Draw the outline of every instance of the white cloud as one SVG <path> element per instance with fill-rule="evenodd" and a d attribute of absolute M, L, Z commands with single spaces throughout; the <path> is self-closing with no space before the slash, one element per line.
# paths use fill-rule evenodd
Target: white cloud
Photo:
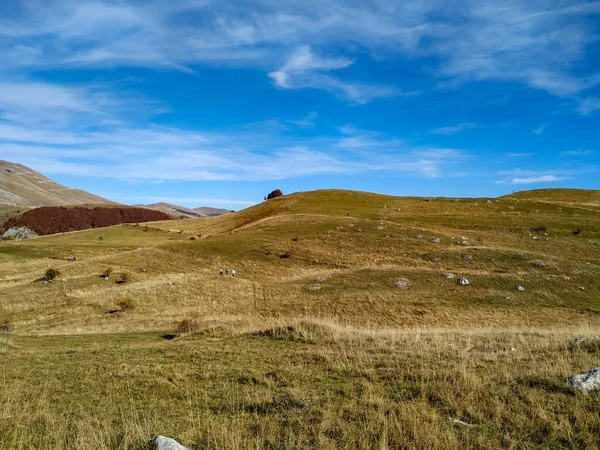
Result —
<path fill-rule="evenodd" d="M 534 134 L 539 135 L 546 129 L 546 125 L 542 124 L 544 125 L 541 125 L 532 131 Z"/>
<path fill-rule="evenodd" d="M 543 183 L 547 183 L 559 181 L 566 179 L 553 175 L 544 175 L 542 176 L 537 176 L 518 178 L 513 178 L 507 181 L 512 184 L 526 184 Z"/>
<path fill-rule="evenodd" d="M 469 122 L 465 122 L 459 124 L 455 126 L 448 126 L 434 129 L 429 132 L 433 134 L 444 135 L 452 135 L 460 132 L 466 129 L 478 127 L 474 124 Z"/>

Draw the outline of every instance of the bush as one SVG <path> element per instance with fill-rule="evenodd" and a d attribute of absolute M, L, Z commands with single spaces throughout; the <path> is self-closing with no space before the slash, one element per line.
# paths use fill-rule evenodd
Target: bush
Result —
<path fill-rule="evenodd" d="M 202 328 L 200 322 L 197 318 L 187 318 L 189 319 L 184 319 L 177 323 L 175 330 L 176 334 L 186 334 L 198 331 Z"/>
<path fill-rule="evenodd" d="M 288 251 L 280 255 L 281 260 L 282 259 L 286 259 L 291 258 L 292 254 L 290 251 Z"/>
<path fill-rule="evenodd" d="M 135 303 L 132 299 L 128 298 L 123 298 L 125 299 L 119 300 L 116 304 L 122 312 L 133 310 L 136 306 Z"/>
<path fill-rule="evenodd" d="M 544 232 L 548 229 L 546 225 L 542 225 L 535 227 L 531 228 L 532 231 L 539 232 Z"/>
<path fill-rule="evenodd" d="M 5 321 L 0 322 L 0 333 L 11 333 L 14 331 L 14 327 L 13 326 L 8 320 L 3 320 Z"/>
<path fill-rule="evenodd" d="M 100 278 L 106 278 L 110 276 L 112 274 L 113 270 L 114 269 L 110 268 L 111 267 L 107 268 L 101 273 Z"/>
<path fill-rule="evenodd" d="M 58 277 L 60 276 L 60 271 L 57 269 L 51 268 L 47 270 L 43 278 L 43 280 L 48 281 L 52 281 Z"/>
<path fill-rule="evenodd" d="M 267 199 L 272 199 L 278 197 L 283 196 L 283 194 L 281 190 L 280 189 L 276 189 L 267 195 Z"/>
<path fill-rule="evenodd" d="M 125 272 L 126 273 L 122 273 L 119 278 L 116 282 L 118 284 L 124 284 L 128 283 L 131 279 L 131 277 L 129 273 Z"/>

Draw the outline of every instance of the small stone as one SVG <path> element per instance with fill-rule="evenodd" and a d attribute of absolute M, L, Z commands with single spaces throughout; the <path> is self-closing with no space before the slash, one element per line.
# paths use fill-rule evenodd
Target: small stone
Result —
<path fill-rule="evenodd" d="M 473 259 L 473 256 L 471 255 L 466 255 L 465 254 L 464 259 L 469 261 Z"/>
<path fill-rule="evenodd" d="M 441 243 L 441 239 L 439 238 L 433 238 L 432 241 L 433 243 L 437 244 Z"/>
<path fill-rule="evenodd" d="M 546 298 L 550 297 L 548 296 L 550 295 L 546 292 L 540 292 L 540 296 Z"/>
<path fill-rule="evenodd" d="M 447 273 L 446 275 L 445 273 L 445 277 L 448 279 L 454 279 L 455 277 L 455 275 L 451 273 Z"/>
<path fill-rule="evenodd" d="M 172 281 L 169 281 L 167 284 L 170 286 L 174 284 Z"/>
<path fill-rule="evenodd" d="M 418 236 L 417 234 L 417 239 L 423 239 L 423 235 L 419 234 Z"/>
<path fill-rule="evenodd" d="M 354 225 L 355 224 L 351 223 L 346 226 L 350 227 L 354 227 Z"/>
<path fill-rule="evenodd" d="M 526 290 L 525 287 L 519 285 L 519 286 L 516 287 L 517 290 L 521 292 L 524 292 Z"/>
<path fill-rule="evenodd" d="M 465 286 L 470 284 L 470 282 L 465 278 L 460 277 L 458 281 L 460 285 L 465 285 Z"/>
<path fill-rule="evenodd" d="M 64 279 L 61 279 L 61 282 L 66 282 L 66 279 L 62 278 Z"/>
<path fill-rule="evenodd" d="M 537 268 L 542 269 L 546 267 L 546 265 L 544 263 L 540 262 L 536 262 L 535 265 Z"/>
<path fill-rule="evenodd" d="M 535 236 L 534 235 L 533 240 L 538 240 L 538 238 L 539 237 Z"/>
<path fill-rule="evenodd" d="M 466 241 L 462 241 L 460 244 L 464 246 L 468 246 L 470 244 Z"/>
<path fill-rule="evenodd" d="M 106 281 L 110 280 L 109 279 L 108 275 L 107 277 L 106 275 L 103 279 Z"/>
<path fill-rule="evenodd" d="M 385 238 L 389 238 L 388 239 L 392 237 L 390 234 L 386 234 L 385 237 Z"/>
<path fill-rule="evenodd" d="M 585 287 L 581 285 L 580 286 L 579 284 L 578 289 L 582 290 L 585 290 Z"/>
<path fill-rule="evenodd" d="M 147 271 L 146 267 L 145 269 L 144 267 L 142 270 L 143 273 L 146 273 Z"/>
<path fill-rule="evenodd" d="M 402 289 L 406 289 L 408 288 L 408 284 L 407 282 L 402 280 L 398 280 L 397 282 L 396 280 L 395 286 Z"/>
<path fill-rule="evenodd" d="M 564 278 L 565 281 L 570 281 L 570 277 L 566 276 Z"/>
<path fill-rule="evenodd" d="M 315 279 L 315 282 L 322 283 L 320 282 L 325 282 L 327 279 L 323 277 L 319 277 Z"/>
<path fill-rule="evenodd" d="M 385 228 L 382 226 L 377 226 L 377 230 L 380 231 L 381 231 Z"/>
<path fill-rule="evenodd" d="M 309 290 L 312 291 L 317 291 L 321 289 L 322 288 L 318 285 L 313 285 L 309 287 Z"/>

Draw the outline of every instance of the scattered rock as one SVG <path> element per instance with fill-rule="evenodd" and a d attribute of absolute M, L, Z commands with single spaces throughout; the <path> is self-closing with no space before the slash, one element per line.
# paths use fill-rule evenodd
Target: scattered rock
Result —
<path fill-rule="evenodd" d="M 417 239 L 423 239 L 423 235 L 419 234 L 418 236 L 417 234 Z"/>
<path fill-rule="evenodd" d="M 73 256 L 69 256 L 68 259 L 68 261 L 72 262 L 76 262 L 77 261 L 77 257 Z"/>
<path fill-rule="evenodd" d="M 564 278 L 565 281 L 570 281 L 570 277 L 566 276 Z"/>
<path fill-rule="evenodd" d="M 467 280 L 469 279 L 464 278 L 460 277 L 462 278 L 459 278 L 458 283 L 462 285 L 466 285 L 465 286 L 470 284 L 471 283 Z"/>
<path fill-rule="evenodd" d="M 33 231 L 27 227 L 23 226 L 23 227 L 10 228 L 3 234 L 0 240 L 4 241 L 5 240 L 25 240 L 37 237 L 38 235 Z"/>
<path fill-rule="evenodd" d="M 385 228 L 382 226 L 377 226 L 377 230 L 380 231 L 381 231 Z"/>
<path fill-rule="evenodd" d="M 109 278 L 110 277 L 106 276 L 102 278 L 106 281 L 110 280 L 109 279 Z"/>
<path fill-rule="evenodd" d="M 150 444 L 150 448 L 154 450 L 189 450 L 180 444 L 176 440 L 161 435 L 157 435 L 151 440 Z"/>
<path fill-rule="evenodd" d="M 398 280 L 397 282 L 396 280 L 395 286 L 402 289 L 406 289 L 408 288 L 408 284 L 407 282 L 402 280 Z"/>
<path fill-rule="evenodd" d="M 521 292 L 524 292 L 526 290 L 525 287 L 524 287 L 520 285 L 516 287 L 517 290 Z"/>
<path fill-rule="evenodd" d="M 469 244 L 470 243 L 466 241 L 463 241 L 459 243 L 464 246 L 468 246 Z"/>
<path fill-rule="evenodd" d="M 585 290 L 585 287 L 581 285 L 580 286 L 579 284 L 578 289 L 582 290 Z"/>
<path fill-rule="evenodd" d="M 312 291 L 317 291 L 321 289 L 321 286 L 317 285 L 313 285 L 309 287 L 309 290 Z"/>
<path fill-rule="evenodd" d="M 170 280 L 167 284 L 170 286 L 172 286 L 174 283 L 171 281 Z"/>
<path fill-rule="evenodd" d="M 441 239 L 439 238 L 433 238 L 432 241 L 433 243 L 437 244 L 441 243 Z"/>
<path fill-rule="evenodd" d="M 142 268 L 141 270 L 144 274 L 145 272 L 146 274 L 147 270 L 146 268 Z"/>
<path fill-rule="evenodd" d="M 386 234 L 385 237 L 385 238 L 389 238 L 388 239 L 392 237 L 390 234 Z"/>
<path fill-rule="evenodd" d="M 465 254 L 464 259 L 469 261 L 473 259 L 473 256 L 471 255 L 466 255 Z"/>
<path fill-rule="evenodd" d="M 445 277 L 448 279 L 454 279 L 455 277 L 455 275 L 451 273 L 447 273 L 446 275 L 445 273 Z"/>
<path fill-rule="evenodd" d="M 599 388 L 600 388 L 600 367 L 596 367 L 586 374 L 577 374 L 569 377 L 568 381 L 571 386 L 578 390 L 584 395 L 586 395 L 590 392 Z"/>
<path fill-rule="evenodd" d="M 468 427 L 472 427 L 475 425 L 469 424 L 461 420 L 455 418 L 449 417 L 449 419 L 452 423 L 463 426 Z"/>
<path fill-rule="evenodd" d="M 536 267 L 540 269 L 542 269 L 546 267 L 546 265 L 544 263 L 540 262 L 536 262 L 535 264 L 535 268 Z"/>
<path fill-rule="evenodd" d="M 354 227 L 354 225 L 355 224 L 351 223 L 346 226 L 350 227 Z"/>
<path fill-rule="evenodd" d="M 319 283 L 327 281 L 327 278 L 321 277 L 319 277 L 315 279 L 316 280 L 314 281 Z"/>
<path fill-rule="evenodd" d="M 540 292 L 540 294 L 538 294 L 542 297 L 547 298 L 549 297 L 549 294 L 546 292 Z"/>

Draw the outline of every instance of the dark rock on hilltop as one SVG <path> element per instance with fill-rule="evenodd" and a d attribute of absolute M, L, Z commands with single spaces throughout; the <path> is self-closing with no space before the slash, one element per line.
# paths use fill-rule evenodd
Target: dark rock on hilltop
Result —
<path fill-rule="evenodd" d="M 170 216 L 163 212 L 140 208 L 128 207 L 97 207 L 93 208 L 77 207 L 41 207 L 25 212 L 22 216 L 9 219 L 5 228 L 20 227 L 27 227 L 40 235 L 46 235 L 65 232 L 107 227 L 127 223 L 141 223 L 153 221 L 169 220 Z"/>

